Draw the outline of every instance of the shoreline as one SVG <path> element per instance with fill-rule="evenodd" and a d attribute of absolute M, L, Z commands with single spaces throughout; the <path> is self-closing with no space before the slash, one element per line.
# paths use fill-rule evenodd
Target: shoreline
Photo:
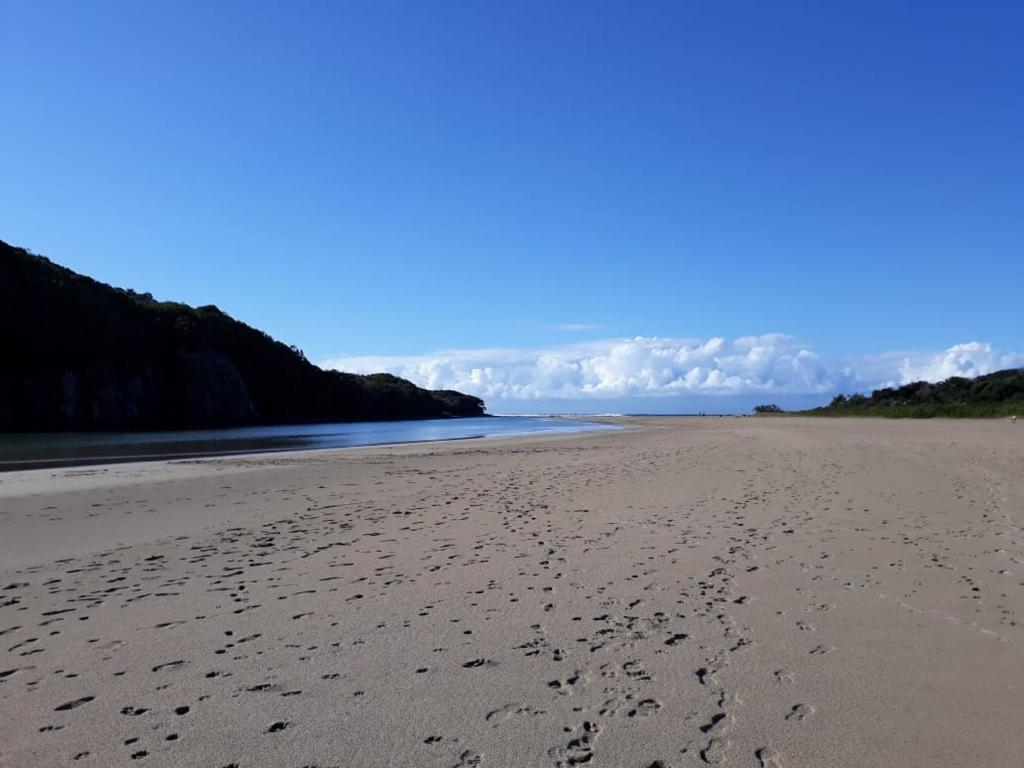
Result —
<path fill-rule="evenodd" d="M 103 454 L 83 456 L 62 456 L 35 458 L 0 459 L 0 474 L 9 472 L 78 467 L 105 466 L 114 464 L 186 460 L 193 459 L 323 450 L 456 441 L 502 439 L 548 434 L 546 431 L 527 431 L 521 432 L 511 431 L 507 433 L 454 435 L 443 437 L 426 437 L 401 440 L 388 440 L 360 442 L 349 445 L 322 445 L 310 444 L 287 446 L 272 441 L 314 439 L 321 436 L 314 433 L 307 435 L 256 436 L 247 439 L 252 442 L 263 441 L 267 445 L 250 447 L 196 449 L 165 452 L 149 452 L 133 454 Z M 179 430 L 156 433 L 51 433 L 32 433 L 31 437 L 93 436 L 109 437 L 157 434 L 162 435 L 193 435 L 201 432 L 209 435 L 203 440 L 186 441 L 199 445 L 246 439 L 242 437 L 216 437 L 238 431 L 239 427 L 220 430 Z M 272 428 L 332 426 L 342 427 L 404 423 L 419 425 L 428 420 L 412 420 L 405 422 L 348 422 L 305 425 L 277 425 Z M 544 417 L 503 417 L 508 418 L 540 418 L 608 425 L 614 423 L 604 419 L 579 417 L 548 416 Z M 572 434 L 599 430 L 595 427 L 591 429 L 582 428 L 564 431 L 550 430 L 552 434 Z M 129 441 L 112 445 L 130 446 L 134 444 L 146 445 L 145 441 Z M 93 445 L 85 444 L 88 449 L 97 448 L 109 441 L 102 441 Z M 159 440 L 149 444 L 176 444 L 170 440 Z M 446 423 L 455 419 L 438 420 Z M 489 415 L 488 418 L 503 418 Z"/>

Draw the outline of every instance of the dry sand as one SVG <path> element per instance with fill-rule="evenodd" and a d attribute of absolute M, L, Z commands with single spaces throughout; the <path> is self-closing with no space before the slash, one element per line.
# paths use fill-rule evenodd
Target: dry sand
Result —
<path fill-rule="evenodd" d="M 765 419 L 636 419 L 637 429 L 612 433 L 23 472 L 0 475 L 0 766 L 406 766 L 418 768 L 579 765 L 636 768 L 655 766 L 1024 766 L 1024 426 L 998 422 Z"/>

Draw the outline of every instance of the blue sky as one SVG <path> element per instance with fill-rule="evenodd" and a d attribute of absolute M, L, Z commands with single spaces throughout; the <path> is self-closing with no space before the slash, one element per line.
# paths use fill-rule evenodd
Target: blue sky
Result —
<path fill-rule="evenodd" d="M 1024 320 L 1024 5 L 1008 3 L 217 2 L 66 2 L 0 1 L 1 148 L 0 237 L 102 280 L 195 304 L 211 303 L 305 351 L 311 359 L 355 368 L 386 367 L 434 385 L 475 386 L 502 410 L 531 410 L 593 400 L 598 411 L 657 396 L 660 409 L 704 407 L 704 398 L 821 397 L 838 388 L 1019 363 Z M 593 368 L 617 350 L 616 374 L 604 377 Z M 542 376 L 545 387 L 508 384 Z M 800 352 L 818 361 L 809 373 Z"/>

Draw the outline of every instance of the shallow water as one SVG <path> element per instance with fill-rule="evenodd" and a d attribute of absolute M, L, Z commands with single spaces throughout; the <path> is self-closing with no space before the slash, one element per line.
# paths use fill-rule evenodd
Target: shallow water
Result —
<path fill-rule="evenodd" d="M 266 451 L 288 451 L 460 439 L 486 438 L 616 429 L 614 425 L 557 417 L 498 416 L 475 418 L 266 426 L 211 430 L 113 433 L 0 434 L 0 471 L 9 470 L 146 460 L 236 454 Z"/>

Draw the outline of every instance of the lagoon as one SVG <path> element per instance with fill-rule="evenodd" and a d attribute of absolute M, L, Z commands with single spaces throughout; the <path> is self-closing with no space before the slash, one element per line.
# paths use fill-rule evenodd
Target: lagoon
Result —
<path fill-rule="evenodd" d="M 209 430 L 115 433 L 0 434 L 0 471 L 165 459 L 175 459 L 275 451 L 287 451 L 409 443 L 444 440 L 492 438 L 619 429 L 613 424 L 549 416 L 496 416 L 473 418 L 262 426 Z"/>

